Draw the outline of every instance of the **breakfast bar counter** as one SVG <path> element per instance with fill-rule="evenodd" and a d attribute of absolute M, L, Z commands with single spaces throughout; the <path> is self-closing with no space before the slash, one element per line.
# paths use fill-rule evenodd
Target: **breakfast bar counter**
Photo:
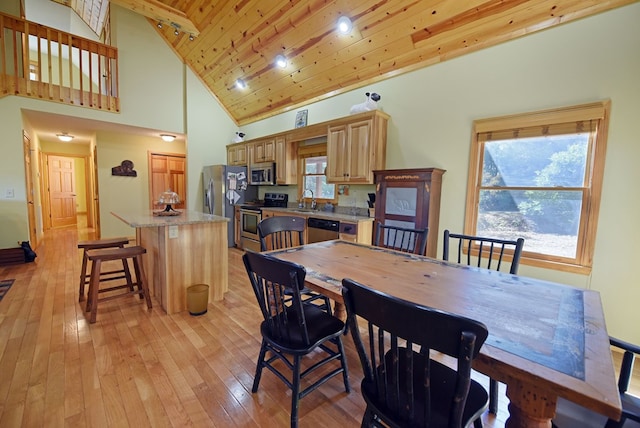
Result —
<path fill-rule="evenodd" d="M 152 211 L 141 213 L 111 213 L 136 230 L 136 242 L 147 250 L 147 254 L 143 256 L 145 272 L 148 280 L 151 294 L 160 302 L 163 309 L 169 314 L 187 310 L 187 287 L 197 284 L 207 284 L 209 288 L 209 301 L 222 299 L 228 288 L 228 271 L 227 218 L 198 212 L 186 210 L 175 216 L 154 216 Z"/>

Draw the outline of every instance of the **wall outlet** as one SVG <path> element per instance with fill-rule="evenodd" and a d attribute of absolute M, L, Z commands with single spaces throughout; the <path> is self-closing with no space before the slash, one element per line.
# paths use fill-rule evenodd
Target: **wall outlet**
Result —
<path fill-rule="evenodd" d="M 169 238 L 172 239 L 178 238 L 178 226 L 172 225 L 173 226 L 169 226 Z"/>
<path fill-rule="evenodd" d="M 10 188 L 12 189 L 6 189 L 5 194 L 5 198 L 14 198 L 15 196 L 14 189 Z"/>

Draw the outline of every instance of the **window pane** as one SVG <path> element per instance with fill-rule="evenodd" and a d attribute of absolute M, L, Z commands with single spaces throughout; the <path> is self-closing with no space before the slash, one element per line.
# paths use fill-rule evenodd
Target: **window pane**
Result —
<path fill-rule="evenodd" d="M 310 157 L 305 159 L 305 174 L 324 174 L 326 166 L 326 156 L 321 156 L 317 157 Z"/>
<path fill-rule="evenodd" d="M 327 184 L 326 180 L 326 176 L 322 175 L 323 176 L 304 176 L 304 189 L 308 189 L 312 190 L 315 198 L 326 199 L 335 199 L 335 186 L 332 184 Z M 307 197 L 309 196 L 307 192 Z"/>
<path fill-rule="evenodd" d="M 482 186 L 515 187 L 583 187 L 584 181 L 589 137 L 588 133 L 493 141 L 484 142 L 484 156 L 482 182 Z"/>
<path fill-rule="evenodd" d="M 533 252 L 563 257 L 575 258 L 577 253 L 577 246 L 582 199 L 582 191 L 533 191 L 481 190 L 480 195 L 477 228 L 477 234 L 481 236 L 488 236 L 507 239 L 515 239 L 520 236 L 525 239 L 524 251 Z"/>

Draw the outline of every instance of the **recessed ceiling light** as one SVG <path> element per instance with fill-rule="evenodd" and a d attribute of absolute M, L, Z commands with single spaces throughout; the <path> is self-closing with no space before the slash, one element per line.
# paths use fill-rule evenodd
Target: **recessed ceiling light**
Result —
<path fill-rule="evenodd" d="M 60 141 L 67 142 L 69 142 L 73 140 L 74 136 L 67 134 L 69 133 L 63 132 L 65 133 L 57 134 L 56 135 Z"/>
<path fill-rule="evenodd" d="M 275 62 L 277 66 L 281 68 L 285 68 L 287 65 L 287 60 L 285 56 L 283 55 L 277 55 L 275 59 Z"/>
<path fill-rule="evenodd" d="M 350 33 L 353 27 L 352 22 L 349 18 L 345 16 L 341 16 L 338 20 L 337 24 L 338 30 L 341 34 L 346 34 Z"/>
<path fill-rule="evenodd" d="M 175 140 L 176 136 L 168 134 L 161 134 L 160 137 L 166 142 L 172 142 Z"/>
<path fill-rule="evenodd" d="M 246 84 L 242 79 L 238 79 L 235 84 L 238 89 L 245 89 L 247 85 Z"/>

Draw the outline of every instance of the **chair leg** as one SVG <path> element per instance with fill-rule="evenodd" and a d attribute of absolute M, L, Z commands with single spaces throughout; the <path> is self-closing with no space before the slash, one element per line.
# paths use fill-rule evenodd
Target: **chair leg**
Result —
<path fill-rule="evenodd" d="M 489 404 L 489 412 L 493 414 L 498 414 L 498 398 L 499 386 L 498 381 L 494 380 L 495 379 L 490 379 Z"/>
<path fill-rule="evenodd" d="M 90 313 L 90 323 L 95 323 L 97 314 L 98 298 L 100 277 L 101 267 L 101 261 L 102 260 L 98 259 L 92 262 L 92 266 L 90 284 L 89 293 L 90 291 L 90 297 L 87 302 L 87 309 Z"/>
<path fill-rule="evenodd" d="M 346 392 L 350 394 L 350 387 L 348 375 L 348 371 L 345 353 L 343 344 L 342 340 L 340 336 L 338 336 L 336 342 L 338 349 L 340 353 L 340 360 L 343 370 L 343 378 Z"/>
<path fill-rule="evenodd" d="M 133 259 L 134 267 L 135 272 L 138 285 L 138 289 L 142 291 L 144 295 L 140 294 L 140 299 L 145 298 L 148 309 L 152 309 L 152 304 L 150 296 L 149 287 L 142 263 L 142 256 L 138 255 Z M 125 259 L 123 263 L 128 263 Z M 128 272 L 128 267 L 125 271 Z M 129 276 L 129 282 L 130 280 L 130 274 Z M 133 288 L 133 285 L 130 286 Z"/>
<path fill-rule="evenodd" d="M 256 369 L 256 372 L 254 376 L 254 380 L 252 388 L 252 393 L 256 393 L 258 391 L 259 383 L 261 378 L 262 370 L 264 366 L 264 361 L 266 354 L 267 350 L 265 341 L 263 339 L 261 346 L 260 352 L 258 358 Z"/>
<path fill-rule="evenodd" d="M 84 291 L 85 293 L 85 285 L 87 277 L 86 269 L 87 267 L 87 258 L 86 249 L 84 249 L 83 252 L 83 257 L 81 270 L 80 274 L 79 293 L 79 300 L 77 301 L 81 302 L 85 300 Z"/>
<path fill-rule="evenodd" d="M 123 269 L 126 281 L 129 286 L 129 289 L 132 293 L 134 290 L 134 283 L 133 283 L 129 267 L 128 259 L 122 259 L 122 261 Z M 140 277 L 138 274 L 136 269 L 136 277 L 139 283 L 139 279 Z M 141 300 L 143 297 L 141 294 L 140 296 Z M 135 260 L 134 258 L 134 262 L 135 264 Z"/>
<path fill-rule="evenodd" d="M 480 417 L 478 417 L 474 422 L 474 428 L 483 428 L 482 418 Z"/>
<path fill-rule="evenodd" d="M 301 357 L 297 355 L 294 356 L 294 360 L 292 378 L 292 395 L 291 418 L 291 428 L 298 428 L 298 419 L 300 395 L 300 373 Z"/>

